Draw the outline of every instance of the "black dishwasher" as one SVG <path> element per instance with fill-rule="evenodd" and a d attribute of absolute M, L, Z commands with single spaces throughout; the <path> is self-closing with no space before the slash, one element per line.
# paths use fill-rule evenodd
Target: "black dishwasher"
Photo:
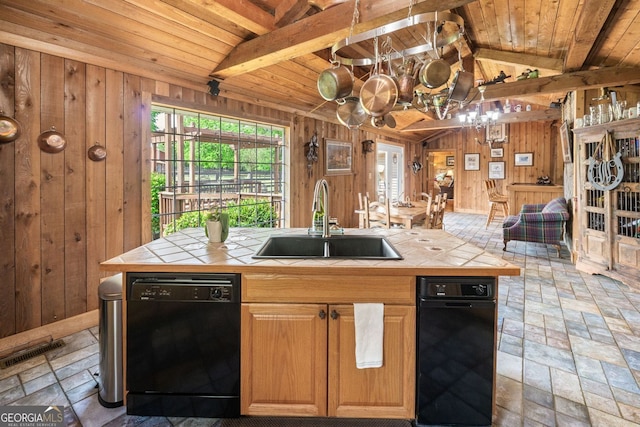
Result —
<path fill-rule="evenodd" d="M 417 283 L 418 313 L 417 337 L 416 426 L 436 425 L 490 426 L 492 421 L 496 322 L 495 277 L 418 277 Z"/>
<path fill-rule="evenodd" d="M 208 417 L 213 418 L 236 417 L 240 415 L 239 391 L 240 383 L 240 276 L 236 274 L 214 274 L 128 273 L 126 277 L 127 288 L 126 361 L 127 401 L 127 414 L 136 415 L 178 417 Z"/>

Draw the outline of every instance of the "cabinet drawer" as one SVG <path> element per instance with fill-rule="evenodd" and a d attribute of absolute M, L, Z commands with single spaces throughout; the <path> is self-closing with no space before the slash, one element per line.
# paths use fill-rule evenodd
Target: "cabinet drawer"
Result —
<path fill-rule="evenodd" d="M 415 294 L 416 280 L 415 276 L 360 276 L 338 275 L 299 275 L 277 274 L 242 274 L 242 302 L 337 303 L 380 302 L 387 304 L 415 304 Z"/>

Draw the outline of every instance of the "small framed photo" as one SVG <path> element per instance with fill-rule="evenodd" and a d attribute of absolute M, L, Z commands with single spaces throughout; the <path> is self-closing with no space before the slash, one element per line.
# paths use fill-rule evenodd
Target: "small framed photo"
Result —
<path fill-rule="evenodd" d="M 505 179 L 505 162 L 503 161 L 496 161 L 492 162 L 489 162 L 489 173 L 488 178 L 491 179 Z"/>
<path fill-rule="evenodd" d="M 503 148 L 492 148 L 490 151 L 491 158 L 499 158 L 503 157 L 504 153 L 503 152 Z"/>
<path fill-rule="evenodd" d="M 325 139 L 325 175 L 346 175 L 352 173 L 352 143 L 347 142 Z"/>
<path fill-rule="evenodd" d="M 562 149 L 564 163 L 572 163 L 571 135 L 569 129 L 567 121 L 564 121 L 560 128 L 560 137 Z"/>
<path fill-rule="evenodd" d="M 533 164 L 533 153 L 515 153 L 515 157 L 514 164 L 516 166 L 532 166 Z"/>
<path fill-rule="evenodd" d="M 446 165 L 449 166 L 454 166 L 455 160 L 454 156 L 447 156 L 446 159 Z"/>
<path fill-rule="evenodd" d="M 497 142 L 506 142 L 506 126 L 503 122 L 503 124 L 487 125 L 486 128 L 486 141 Z"/>
<path fill-rule="evenodd" d="M 470 154 L 465 154 L 464 157 L 464 170 L 480 170 L 480 154 L 478 153 L 472 153 Z"/>

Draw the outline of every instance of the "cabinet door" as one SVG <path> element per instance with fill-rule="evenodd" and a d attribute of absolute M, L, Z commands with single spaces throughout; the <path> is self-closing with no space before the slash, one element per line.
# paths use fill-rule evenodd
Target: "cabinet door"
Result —
<path fill-rule="evenodd" d="M 580 256 L 582 260 L 599 266 L 604 269 L 610 269 L 609 262 L 611 258 L 610 217 L 609 211 L 610 201 L 610 192 L 595 188 L 588 180 L 589 159 L 599 155 L 600 140 L 595 137 L 587 138 L 580 148 L 580 155 L 581 173 L 584 178 L 581 184 L 581 198 L 584 210 L 579 210 L 581 231 L 580 240 Z"/>
<path fill-rule="evenodd" d="M 327 325 L 325 304 L 242 304 L 241 375 L 241 414 L 246 415 L 285 415 L 322 416 L 326 415 L 327 365 Z"/>
<path fill-rule="evenodd" d="M 632 285 L 636 283 L 640 265 L 640 119 L 615 122 L 576 130 L 580 152 L 579 181 L 582 209 L 578 209 L 580 229 L 579 240 L 579 256 L 576 266 L 579 270 L 607 275 Z M 598 189 L 589 180 L 589 158 L 599 159 L 604 156 L 603 139 L 607 132 L 612 132 L 612 153 L 619 153 L 623 171 L 622 181 L 615 187 L 609 190 Z"/>
<path fill-rule="evenodd" d="M 640 129 L 632 133 L 621 134 L 615 138 L 615 150 L 622 155 L 621 159 L 623 164 L 623 179 L 619 186 L 611 192 L 613 248 L 612 253 L 614 270 L 628 277 L 638 277 L 640 269 Z"/>
<path fill-rule="evenodd" d="M 415 414 L 415 306 L 398 306 L 384 305 L 384 329 L 383 364 L 382 368 L 357 369 L 355 358 L 355 332 L 354 311 L 352 305 L 336 305 L 329 308 L 330 313 L 337 313 L 329 318 L 329 416 L 375 418 L 413 418 Z"/>

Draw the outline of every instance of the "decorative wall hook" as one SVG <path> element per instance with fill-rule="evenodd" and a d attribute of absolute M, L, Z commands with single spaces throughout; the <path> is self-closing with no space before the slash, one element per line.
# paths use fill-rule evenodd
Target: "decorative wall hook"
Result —
<path fill-rule="evenodd" d="M 362 143 L 362 150 L 364 155 L 365 155 L 370 152 L 373 152 L 374 150 L 373 146 L 374 142 L 373 140 L 363 140 Z"/>
<path fill-rule="evenodd" d="M 309 142 L 305 143 L 305 154 L 307 161 L 307 168 L 309 177 L 311 177 L 312 167 L 313 167 L 313 163 L 318 161 L 318 148 L 319 146 L 317 136 L 317 131 L 315 131 Z"/>

